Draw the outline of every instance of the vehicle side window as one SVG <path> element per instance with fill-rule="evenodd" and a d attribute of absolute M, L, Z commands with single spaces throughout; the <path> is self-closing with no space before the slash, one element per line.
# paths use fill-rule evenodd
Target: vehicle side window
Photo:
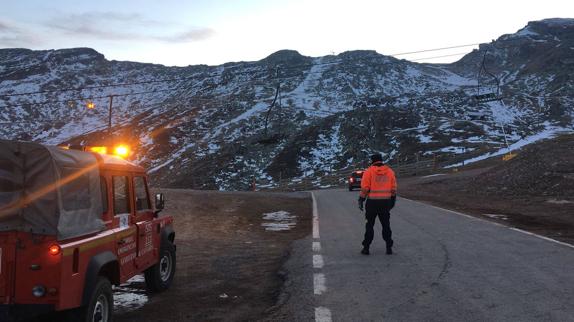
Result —
<path fill-rule="evenodd" d="M 116 215 L 121 214 L 130 213 L 130 205 L 129 194 L 128 177 L 126 176 L 112 176 L 113 186 L 113 198 L 114 212 Z"/>
<path fill-rule="evenodd" d="M 90 182 L 89 175 L 88 173 L 81 173 L 81 169 L 69 168 L 62 168 L 62 179 L 65 183 L 60 189 L 63 207 L 66 211 L 71 211 L 75 210 L 88 209 L 91 207 Z"/>
<path fill-rule="evenodd" d="M 134 187 L 136 199 L 136 211 L 147 210 L 151 209 L 150 201 L 148 197 L 147 189 L 145 179 L 144 177 L 139 176 L 134 178 Z"/>
<path fill-rule="evenodd" d="M 105 177 L 101 176 L 100 179 L 101 193 L 102 207 L 103 213 L 107 213 L 108 211 L 108 196 L 107 181 Z"/>

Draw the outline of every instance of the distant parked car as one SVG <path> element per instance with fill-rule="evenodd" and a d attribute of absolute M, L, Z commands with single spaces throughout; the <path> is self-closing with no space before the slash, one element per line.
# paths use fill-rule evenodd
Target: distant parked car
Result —
<path fill-rule="evenodd" d="M 354 171 L 353 171 L 348 179 L 348 187 L 349 191 L 353 191 L 354 188 L 359 188 L 360 190 L 362 177 L 364 170 L 356 170 Z"/>

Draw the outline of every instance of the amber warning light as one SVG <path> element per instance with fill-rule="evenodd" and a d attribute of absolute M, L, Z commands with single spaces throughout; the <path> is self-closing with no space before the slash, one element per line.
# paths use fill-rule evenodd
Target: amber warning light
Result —
<path fill-rule="evenodd" d="M 93 146 L 95 147 L 91 147 L 88 149 L 92 152 L 94 152 L 102 154 L 107 154 L 107 147 L 103 146 Z"/>
<path fill-rule="evenodd" d="M 50 254 L 55 256 L 56 255 L 60 254 L 61 250 L 61 247 L 58 245 L 53 245 L 49 247 L 49 252 Z"/>
<path fill-rule="evenodd" d="M 121 158 L 126 158 L 129 154 L 129 147 L 125 145 L 119 145 L 114 148 L 113 154 Z"/>
<path fill-rule="evenodd" d="M 88 148 L 89 151 L 101 154 L 110 154 L 118 157 L 124 159 L 129 156 L 130 150 L 128 146 L 126 145 L 119 145 L 110 150 L 105 146 L 93 146 Z"/>
<path fill-rule="evenodd" d="M 88 151 L 100 154 L 107 154 L 115 156 L 123 159 L 127 158 L 131 153 L 129 146 L 123 144 L 113 147 L 103 146 L 82 146 L 76 145 L 60 146 L 60 148 L 65 149 L 72 149 L 77 150 Z"/>

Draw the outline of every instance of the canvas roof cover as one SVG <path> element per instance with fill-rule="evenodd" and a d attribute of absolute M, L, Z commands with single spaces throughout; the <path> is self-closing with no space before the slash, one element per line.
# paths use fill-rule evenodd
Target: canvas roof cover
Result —
<path fill-rule="evenodd" d="M 45 146 L 37 143 L 0 140 L 0 232 L 13 230 L 48 235 L 56 235 L 59 240 L 71 238 L 103 230 L 105 226 L 102 220 L 102 204 L 98 162 L 95 156 L 87 152 L 67 150 L 52 146 Z"/>

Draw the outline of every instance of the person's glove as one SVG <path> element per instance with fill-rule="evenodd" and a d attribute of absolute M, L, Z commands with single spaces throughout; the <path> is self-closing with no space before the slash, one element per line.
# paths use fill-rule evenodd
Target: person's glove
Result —
<path fill-rule="evenodd" d="M 360 211 L 363 211 L 364 209 L 364 203 L 366 199 L 362 197 L 359 197 L 358 202 L 358 207 Z"/>
<path fill-rule="evenodd" d="M 391 209 L 394 208 L 396 201 L 396 196 L 397 195 L 391 197 Z"/>

